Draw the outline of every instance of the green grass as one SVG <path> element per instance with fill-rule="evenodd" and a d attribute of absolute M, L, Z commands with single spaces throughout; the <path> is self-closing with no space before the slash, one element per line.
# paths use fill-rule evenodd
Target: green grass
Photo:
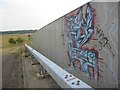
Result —
<path fill-rule="evenodd" d="M 2 45 L 2 49 L 7 48 L 16 47 L 17 46 L 21 46 L 25 44 L 26 42 L 28 45 L 31 41 L 32 40 L 28 40 L 28 34 L 10 34 L 12 35 L 8 34 L 4 34 L 3 36 L 2 34 L 2 43 L 1 41 L 0 45 Z M 24 40 L 23 41 L 22 43 L 10 44 L 9 42 L 9 38 L 14 38 L 15 40 L 19 37 L 20 37 Z"/>

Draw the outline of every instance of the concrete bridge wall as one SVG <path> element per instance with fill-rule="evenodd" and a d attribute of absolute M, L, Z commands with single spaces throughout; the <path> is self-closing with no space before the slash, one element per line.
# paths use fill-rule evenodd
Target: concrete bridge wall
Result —
<path fill-rule="evenodd" d="M 38 31 L 33 34 L 32 47 L 34 48 L 42 54 L 47 57 L 60 66 L 64 69 L 73 74 L 88 84 L 95 88 L 100 87 L 118 87 L 118 2 L 91 2 L 82 6 L 67 14 L 60 18 L 45 26 Z"/>

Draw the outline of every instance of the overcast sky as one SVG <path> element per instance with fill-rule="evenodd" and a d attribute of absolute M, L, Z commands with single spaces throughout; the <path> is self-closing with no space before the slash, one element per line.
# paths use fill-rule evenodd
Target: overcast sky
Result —
<path fill-rule="evenodd" d="M 1 16 L 0 24 L 0 28 L 2 31 L 5 30 L 14 30 L 31 29 L 39 29 L 49 23 L 64 15 L 73 10 L 84 4 L 89 1 L 92 1 L 90 0 L 0 0 L 0 18 Z"/>

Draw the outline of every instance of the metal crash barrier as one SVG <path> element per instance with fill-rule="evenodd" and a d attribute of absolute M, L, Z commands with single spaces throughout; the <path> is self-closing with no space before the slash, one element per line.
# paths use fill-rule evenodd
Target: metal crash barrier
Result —
<path fill-rule="evenodd" d="M 25 44 L 26 47 L 30 52 L 38 61 L 44 68 L 45 70 L 46 68 L 46 70 L 58 84 L 61 88 L 74 88 L 72 89 L 84 88 L 94 90 L 93 88 L 81 80 L 77 78 L 73 75 L 66 71 L 56 64 L 49 59 L 44 56 L 38 52 L 36 50 Z"/>

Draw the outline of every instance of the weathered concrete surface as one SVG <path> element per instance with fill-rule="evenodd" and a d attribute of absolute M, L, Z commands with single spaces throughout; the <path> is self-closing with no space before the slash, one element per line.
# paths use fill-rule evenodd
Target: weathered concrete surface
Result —
<path fill-rule="evenodd" d="M 118 18 L 118 2 L 92 2 L 88 4 L 83 5 L 85 6 L 80 7 L 73 11 L 58 19 L 42 28 L 38 31 L 33 34 L 33 42 L 32 46 L 38 51 L 42 54 L 47 57 L 60 66 L 85 82 L 90 85 L 96 88 L 101 87 L 108 87 L 106 88 L 114 87 L 118 87 Z"/>
<path fill-rule="evenodd" d="M 38 79 L 37 77 L 37 73 L 39 73 L 41 69 L 42 68 L 40 64 L 34 65 L 30 64 L 33 63 L 38 63 L 34 60 L 36 59 L 29 59 L 28 57 L 24 57 L 26 58 L 23 58 L 22 62 L 23 68 L 23 74 L 24 84 L 24 88 L 60 88 L 58 84 L 52 79 L 50 75 L 46 75 L 45 78 L 41 79 Z"/>

